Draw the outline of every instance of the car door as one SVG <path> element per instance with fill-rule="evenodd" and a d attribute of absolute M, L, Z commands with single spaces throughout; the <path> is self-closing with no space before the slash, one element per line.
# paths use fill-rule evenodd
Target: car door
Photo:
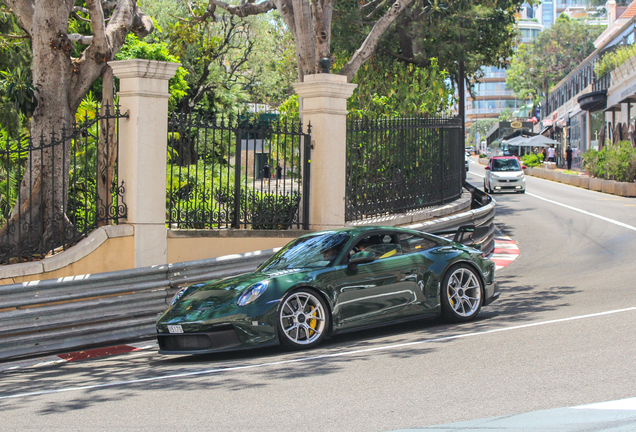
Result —
<path fill-rule="evenodd" d="M 488 169 L 485 170 L 485 176 L 488 189 L 492 189 L 490 181 L 491 180 L 492 164 L 493 159 L 491 159 L 487 165 Z"/>
<path fill-rule="evenodd" d="M 412 266 L 416 269 L 414 275 L 410 276 L 416 281 L 418 288 L 416 291 L 417 299 L 415 312 L 424 315 L 433 315 L 438 313 L 439 305 L 438 285 L 434 273 L 430 268 L 434 263 L 436 259 L 429 253 L 440 245 L 435 240 L 423 234 L 409 232 L 400 234 L 399 238 L 402 249 L 403 256 L 411 256 L 413 261 Z"/>
<path fill-rule="evenodd" d="M 392 239 L 381 244 L 374 245 L 366 249 L 377 254 L 376 260 L 370 263 L 360 264 L 353 268 L 349 268 L 345 263 L 337 269 L 333 283 L 333 290 L 337 297 L 333 313 L 335 328 L 340 329 L 368 325 L 401 317 L 405 309 L 417 302 L 417 270 L 412 256 L 403 255 L 396 235 L 381 234 L 385 240 Z"/>

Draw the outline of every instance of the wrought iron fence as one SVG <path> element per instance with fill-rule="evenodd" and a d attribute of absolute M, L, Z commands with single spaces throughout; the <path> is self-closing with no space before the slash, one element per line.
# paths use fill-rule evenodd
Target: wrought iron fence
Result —
<path fill-rule="evenodd" d="M 279 229 L 299 228 L 308 229 L 308 166 L 310 133 L 304 133 L 300 123 L 279 122 L 276 115 L 268 115 L 229 117 L 215 117 L 195 114 L 173 113 L 168 121 L 168 155 L 167 222 L 171 228 L 193 229 L 228 228 Z"/>
<path fill-rule="evenodd" d="M 0 142 L 0 263 L 12 263 L 33 259 L 40 259 L 74 244 L 99 226 L 114 223 L 126 216 L 127 208 L 123 200 L 124 182 L 117 176 L 118 128 L 118 119 L 124 117 L 117 108 L 105 106 L 101 114 L 99 107 L 74 123 L 70 129 L 62 128 L 59 132 L 53 131 L 47 136 L 41 136 L 35 139 L 26 135 L 14 140 L 6 137 Z"/>
<path fill-rule="evenodd" d="M 346 221 L 354 221 L 423 209 L 457 199 L 461 194 L 464 159 L 463 141 L 461 135 L 461 120 L 457 118 L 407 118 L 403 119 L 349 119 L 347 126 L 347 170 Z"/>

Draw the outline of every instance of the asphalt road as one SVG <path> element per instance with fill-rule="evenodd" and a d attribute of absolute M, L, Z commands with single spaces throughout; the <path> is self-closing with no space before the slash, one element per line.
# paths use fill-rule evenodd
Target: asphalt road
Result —
<path fill-rule="evenodd" d="M 515 262 L 497 273 L 503 292 L 500 300 L 483 309 L 477 322 L 454 326 L 432 320 L 342 335 L 309 352 L 289 353 L 276 348 L 222 355 L 163 357 L 151 351 L 0 373 L 0 430 L 161 430 L 200 431 L 387 431 L 414 428 L 636 397 L 636 251 L 636 200 L 616 197 L 528 177 L 526 195 L 497 195 L 497 227 L 518 243 L 521 253 Z M 472 162 L 468 180 L 480 187 L 482 183 L 483 168 Z"/>

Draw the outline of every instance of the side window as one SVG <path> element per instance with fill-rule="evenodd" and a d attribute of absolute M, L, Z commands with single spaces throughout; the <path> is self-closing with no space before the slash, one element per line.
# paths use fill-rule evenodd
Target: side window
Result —
<path fill-rule="evenodd" d="M 438 246 L 434 241 L 423 236 L 419 236 L 414 234 L 406 233 L 400 235 L 400 243 L 404 254 L 419 252 Z"/>
<path fill-rule="evenodd" d="M 350 252 L 349 257 L 356 253 L 361 251 L 372 252 L 376 255 L 376 260 L 387 258 L 393 256 L 402 254 L 402 248 L 397 236 L 385 235 L 371 235 L 363 237 L 360 241 L 359 240 Z"/>

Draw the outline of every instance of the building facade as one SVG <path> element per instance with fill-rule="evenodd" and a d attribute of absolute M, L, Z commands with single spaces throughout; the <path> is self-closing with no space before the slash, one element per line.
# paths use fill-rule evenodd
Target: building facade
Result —
<path fill-rule="evenodd" d="M 535 131 L 552 138 L 560 142 L 558 150 L 561 155 L 568 144 L 574 149 L 574 167 L 580 167 L 582 155 L 591 148 L 599 149 L 606 140 L 626 139 L 629 131 L 629 125 L 633 124 L 636 113 L 633 106 L 636 99 L 636 59 L 631 59 L 611 72 L 601 76 L 595 75 L 595 68 L 605 55 L 634 43 L 636 34 L 635 20 L 636 12 L 636 1 L 627 7 L 619 8 L 611 0 L 608 4 L 608 14 L 609 26 L 595 41 L 596 50 L 575 69 L 556 85 L 548 95 L 541 108 L 541 122 L 535 127 Z"/>

